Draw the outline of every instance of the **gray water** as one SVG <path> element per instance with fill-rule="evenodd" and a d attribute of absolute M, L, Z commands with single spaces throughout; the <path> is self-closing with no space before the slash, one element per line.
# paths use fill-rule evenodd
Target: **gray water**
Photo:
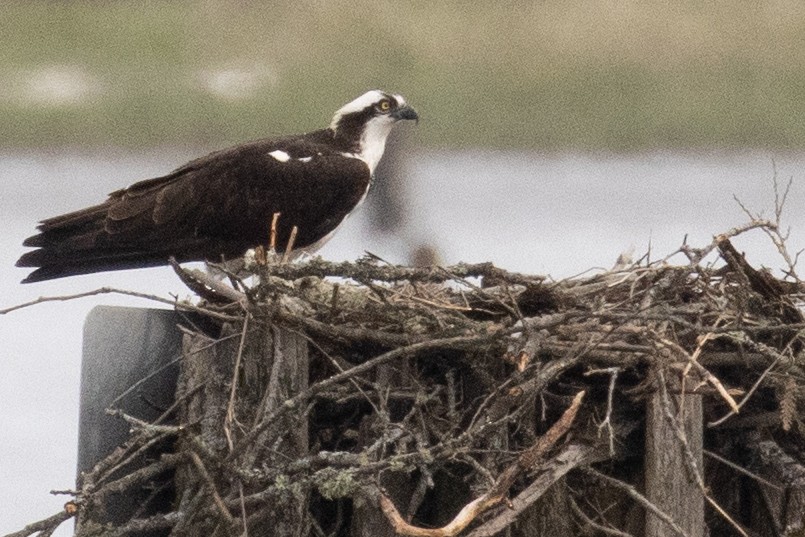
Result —
<path fill-rule="evenodd" d="M 783 184 L 792 176 L 795 180 L 783 218 L 792 228 L 790 248 L 795 252 L 805 246 L 805 154 L 745 153 L 652 153 L 633 156 L 432 151 L 419 153 L 405 161 L 402 176 L 408 222 L 393 233 L 381 234 L 370 230 L 366 210 L 359 211 L 319 253 L 331 260 L 354 259 L 368 250 L 392 262 L 406 262 L 411 248 L 424 244 L 435 246 L 443 263 L 491 261 L 506 269 L 565 277 L 596 267 L 610 267 L 621 252 L 633 249 L 635 259 L 650 250 L 654 260 L 676 249 L 686 236 L 692 246 L 708 244 L 713 236 L 748 220 L 732 197 L 736 196 L 750 209 L 773 217 L 774 197 L 772 182 L 775 173 Z M 0 377 L 0 516 L 0 535 L 58 511 L 67 499 L 47 495 L 51 489 L 73 488 L 77 437 L 77 412 L 82 322 L 90 308 L 98 304 L 153 306 L 146 301 L 105 295 L 68 302 L 52 302 L 0 317 L 1 360 L 5 375 Z M 167 297 L 188 295 L 169 269 L 161 268 L 94 275 L 24 286 L 18 284 L 27 272 L 12 265 L 22 252 L 21 241 L 33 232 L 37 220 L 100 201 L 106 193 L 146 177 L 163 174 L 199 153 L 176 150 L 139 153 L 12 153 L 0 155 L 0 290 L 0 308 L 44 296 L 82 292 L 106 286 L 135 290 Z M 753 232 L 735 241 L 753 264 L 780 268 L 779 256 L 761 232 Z M 70 535 L 69 524 L 57 535 Z"/>

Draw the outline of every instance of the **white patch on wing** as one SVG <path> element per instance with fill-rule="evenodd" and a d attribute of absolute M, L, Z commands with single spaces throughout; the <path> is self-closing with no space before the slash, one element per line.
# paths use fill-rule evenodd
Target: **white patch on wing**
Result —
<path fill-rule="evenodd" d="M 308 157 L 302 157 L 297 159 L 298 161 L 308 163 L 306 162 L 310 162 L 312 159 L 312 157 Z"/>
<path fill-rule="evenodd" d="M 283 151 L 279 150 L 274 150 L 276 151 L 269 152 L 268 154 L 275 159 L 280 162 L 287 162 L 291 158 L 289 154 Z"/>

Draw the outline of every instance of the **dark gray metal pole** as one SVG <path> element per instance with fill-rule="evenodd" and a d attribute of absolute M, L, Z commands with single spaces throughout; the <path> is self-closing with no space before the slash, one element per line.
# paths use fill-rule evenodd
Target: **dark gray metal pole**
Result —
<path fill-rule="evenodd" d="M 84 328 L 80 405 L 78 459 L 78 475 L 89 470 L 128 439 L 130 427 L 122 418 L 107 414 L 107 408 L 119 409 L 130 415 L 149 422 L 160 416 L 174 401 L 181 349 L 182 335 L 177 326 L 181 319 L 177 313 L 169 310 L 99 306 L 89 313 Z M 102 521 L 111 523 L 128 519 L 135 511 L 158 512 L 161 504 L 172 501 L 168 485 L 161 495 L 146 491 L 136 495 L 111 495 L 103 508 Z M 102 522 L 96 518 L 94 512 L 93 522 Z"/>

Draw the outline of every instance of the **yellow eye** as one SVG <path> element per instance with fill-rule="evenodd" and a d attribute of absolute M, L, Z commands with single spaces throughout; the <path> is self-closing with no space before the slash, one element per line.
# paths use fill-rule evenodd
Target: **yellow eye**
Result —
<path fill-rule="evenodd" d="M 382 100 L 378 105 L 379 110 L 383 112 L 388 112 L 391 108 L 391 104 L 389 100 Z"/>

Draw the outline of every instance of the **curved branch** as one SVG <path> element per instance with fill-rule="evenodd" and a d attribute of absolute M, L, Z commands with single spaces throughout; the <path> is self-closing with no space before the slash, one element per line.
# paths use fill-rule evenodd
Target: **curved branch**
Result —
<path fill-rule="evenodd" d="M 482 513 L 504 500 L 509 490 L 518 476 L 533 469 L 556 443 L 570 428 L 574 421 L 586 392 L 580 391 L 574 398 L 571 404 L 556 423 L 528 449 L 521 454 L 516 461 L 501 474 L 488 492 L 464 506 L 452 521 L 440 528 L 422 528 L 411 524 L 403 519 L 393 502 L 381 491 L 379 499 L 381 509 L 398 534 L 413 537 L 453 537 L 463 530 Z"/>

